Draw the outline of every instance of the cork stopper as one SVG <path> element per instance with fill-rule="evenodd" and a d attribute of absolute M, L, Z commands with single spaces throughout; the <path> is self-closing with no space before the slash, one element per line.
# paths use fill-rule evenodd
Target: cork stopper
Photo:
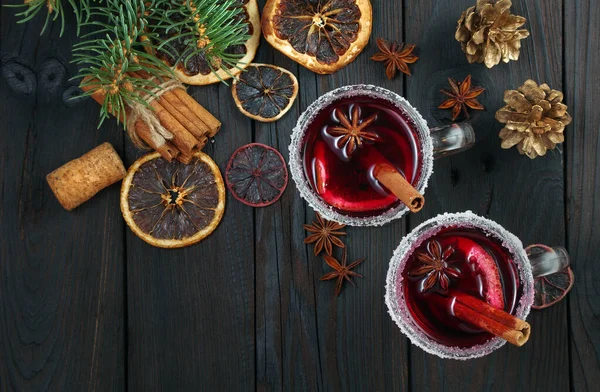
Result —
<path fill-rule="evenodd" d="M 110 143 L 106 142 L 93 149 L 84 155 L 65 164 L 52 172 L 46 176 L 47 181 L 54 194 L 62 206 L 67 210 L 72 210 L 93 197 L 97 193 L 103 189 L 121 180 L 125 177 L 126 171 L 122 161 L 119 156 Z"/>

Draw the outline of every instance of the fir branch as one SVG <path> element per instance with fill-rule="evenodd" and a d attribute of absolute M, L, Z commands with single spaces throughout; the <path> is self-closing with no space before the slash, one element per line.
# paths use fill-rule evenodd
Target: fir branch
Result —
<path fill-rule="evenodd" d="M 133 77 L 130 72 L 141 72 L 158 77 L 173 76 L 170 68 L 159 59 L 145 51 L 146 42 L 141 42 L 141 35 L 147 36 L 146 30 L 147 20 L 143 16 L 147 14 L 146 4 L 153 5 L 143 0 L 106 0 L 104 4 L 91 7 L 90 13 L 95 19 L 82 23 L 82 27 L 89 25 L 94 28 L 92 32 L 85 35 L 86 40 L 74 45 L 74 62 L 82 67 L 77 77 L 82 79 L 81 86 L 92 88 L 84 94 L 89 95 L 99 92 L 105 97 L 101 108 L 99 126 L 112 114 L 126 127 L 126 108 L 137 103 L 149 106 L 144 97 L 152 94 L 152 90 L 158 86 L 154 81 Z"/>
<path fill-rule="evenodd" d="M 183 61 L 184 66 L 196 55 L 203 55 L 213 73 L 221 69 L 227 72 L 238 64 L 243 55 L 233 53 L 227 50 L 236 45 L 243 45 L 250 38 L 247 25 L 240 16 L 244 12 L 242 0 L 25 0 L 26 4 L 15 7 L 27 7 L 17 15 L 22 18 L 19 23 L 28 22 L 43 10 L 47 10 L 43 33 L 50 21 L 61 20 L 61 36 L 65 25 L 65 2 L 75 12 L 78 36 L 82 27 L 88 27 L 90 32 L 81 35 L 82 41 L 73 46 L 73 60 L 80 68 L 78 75 L 72 79 L 81 79 L 81 87 L 87 87 L 84 96 L 100 93 L 105 97 L 100 112 L 99 126 L 112 114 L 126 127 L 126 109 L 136 103 L 149 106 L 145 99 L 157 86 L 156 82 L 142 78 L 134 77 L 130 73 L 142 73 L 160 78 L 175 76 L 168 65 L 156 56 L 157 52 L 169 53 L 175 61 L 173 65 Z"/>
<path fill-rule="evenodd" d="M 89 17 L 90 4 L 91 0 L 25 0 L 23 4 L 13 5 L 4 5 L 7 7 L 26 8 L 15 15 L 21 19 L 16 23 L 23 23 L 28 22 L 44 10 L 47 12 L 44 23 L 40 34 L 43 34 L 48 26 L 49 22 L 53 22 L 60 18 L 61 25 L 60 36 L 63 34 L 65 26 L 65 14 L 66 10 L 64 2 L 68 3 L 67 7 L 72 9 L 76 18 L 77 30 L 77 34 L 79 34 L 81 23 Z"/>
<path fill-rule="evenodd" d="M 224 0 L 220 1 L 208 0 L 186 0 L 182 2 L 175 0 L 156 0 L 153 11 L 149 18 L 149 29 L 163 36 L 162 41 L 156 45 L 156 50 L 165 52 L 175 59 L 175 64 L 181 61 L 186 66 L 189 60 L 197 55 L 202 55 L 213 72 L 223 68 L 227 73 L 229 68 L 235 67 L 244 54 L 229 53 L 227 49 L 236 45 L 243 45 L 250 38 L 247 26 L 240 17 L 243 12 L 242 3 L 238 0 Z M 176 46 L 186 48 L 182 53 L 178 53 Z"/>

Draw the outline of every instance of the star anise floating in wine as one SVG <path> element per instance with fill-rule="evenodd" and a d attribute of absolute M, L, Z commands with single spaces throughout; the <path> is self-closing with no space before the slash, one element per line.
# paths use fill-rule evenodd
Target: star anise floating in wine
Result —
<path fill-rule="evenodd" d="M 331 256 L 324 256 L 326 262 L 334 271 L 331 272 L 324 275 L 319 279 L 323 281 L 328 280 L 337 279 L 335 295 L 336 297 L 340 294 L 344 281 L 348 281 L 350 284 L 355 285 L 351 277 L 361 277 L 363 276 L 351 270 L 354 268 L 366 259 L 362 258 L 353 262 L 349 265 L 347 265 L 347 252 L 344 248 L 341 263 L 338 260 Z"/>
<path fill-rule="evenodd" d="M 452 261 L 447 260 L 451 257 L 455 250 L 452 246 L 447 246 L 443 251 L 441 244 L 435 240 L 431 240 L 427 245 L 427 253 L 421 252 L 415 252 L 415 256 L 420 263 L 421 261 L 421 266 L 409 272 L 409 276 L 425 276 L 423 284 L 423 291 L 427 291 L 438 285 L 444 291 L 448 290 L 450 282 L 450 278 L 461 278 L 461 273 L 457 268 L 451 267 Z"/>
<path fill-rule="evenodd" d="M 484 106 L 477 101 L 476 97 L 483 93 L 485 89 L 481 87 L 471 87 L 471 75 L 468 75 L 463 82 L 456 82 L 453 78 L 448 78 L 448 81 L 451 87 L 451 91 L 442 89 L 441 92 L 451 98 L 443 102 L 439 107 L 441 109 L 448 109 L 452 108 L 452 121 L 456 120 L 462 110 L 465 117 L 469 118 L 468 108 L 476 110 L 484 110 Z"/>
<path fill-rule="evenodd" d="M 327 255 L 331 256 L 333 247 L 334 245 L 340 248 L 345 248 L 344 243 L 337 236 L 345 236 L 346 232 L 338 231 L 346 226 L 346 225 L 324 219 L 321 215 L 317 213 L 317 219 L 310 225 L 304 225 L 304 228 L 311 233 L 304 241 L 305 244 L 315 243 L 314 250 L 314 255 L 318 255 L 324 248 Z"/>
<path fill-rule="evenodd" d="M 377 44 L 380 52 L 371 57 L 372 60 L 380 62 L 385 62 L 386 70 L 386 75 L 389 80 L 392 80 L 395 76 L 398 70 L 408 75 L 411 75 L 408 65 L 414 63 L 420 58 L 412 53 L 416 46 L 414 45 L 407 45 L 403 43 L 390 42 L 378 37 Z"/>
<path fill-rule="evenodd" d="M 377 114 L 372 115 L 366 119 L 361 120 L 361 114 L 360 107 L 355 104 L 350 106 L 350 116 L 348 116 L 339 108 L 335 108 L 335 117 L 340 124 L 339 126 L 328 126 L 326 132 L 335 137 L 340 137 L 337 141 L 337 147 L 344 150 L 345 156 L 350 157 L 356 151 L 357 147 L 361 147 L 365 141 L 376 142 L 380 141 L 380 137 L 375 133 L 366 131 L 366 128 L 370 126 L 377 118 Z"/>

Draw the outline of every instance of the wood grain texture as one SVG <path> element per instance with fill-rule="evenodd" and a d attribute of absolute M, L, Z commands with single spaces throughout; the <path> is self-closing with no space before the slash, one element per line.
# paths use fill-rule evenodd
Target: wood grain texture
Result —
<path fill-rule="evenodd" d="M 75 39 L 71 28 L 58 40 L 58 23 L 40 38 L 39 21 L 17 26 L 13 10 L 0 7 L 0 291 L 0 391 L 24 390 L 89 391 L 217 390 L 396 391 L 515 390 L 594 391 L 600 382 L 599 263 L 598 226 L 600 181 L 600 117 L 598 113 L 600 6 L 598 0 L 513 0 L 513 12 L 525 16 L 531 36 L 524 41 L 520 60 L 488 69 L 479 64 L 468 64 L 453 36 L 459 14 L 476 0 L 372 0 L 374 19 L 372 40 L 355 62 L 333 75 L 319 76 L 283 56 L 262 39 L 256 61 L 279 65 L 295 73 L 301 85 L 297 101 L 285 117 L 271 125 L 250 121 L 236 109 L 228 85 L 189 88 L 191 94 L 223 123 L 223 128 L 205 150 L 223 170 L 233 150 L 254 140 L 278 148 L 287 161 L 291 131 L 300 113 L 321 94 L 345 84 L 373 83 L 405 95 L 433 127 L 450 123 L 450 112 L 437 109 L 449 76 L 461 80 L 468 74 L 487 91 L 480 97 L 487 110 L 471 118 L 479 142 L 471 151 L 436 162 L 423 211 L 379 228 L 346 228 L 349 259 L 367 258 L 356 270 L 364 276 L 334 299 L 334 284 L 318 280 L 330 268 L 303 243 L 306 234 L 301 225 L 314 219 L 314 211 L 300 198 L 292 179 L 280 201 L 266 208 L 253 209 L 228 196 L 225 215 L 217 230 L 200 244 L 181 250 L 154 249 L 139 239 L 123 224 L 118 203 L 119 186 L 112 186 L 72 212 L 64 212 L 45 183 L 45 174 L 105 141 L 111 141 L 128 165 L 144 153 L 135 150 L 113 120 L 96 130 L 98 106 L 90 100 L 67 100 L 78 94 L 69 50 Z M 567 301 L 529 316 L 533 336 L 524 348 L 505 347 L 482 359 L 465 362 L 440 360 L 411 345 L 389 317 L 383 298 L 389 258 L 405 233 L 422 221 L 443 212 L 470 210 L 499 222 L 526 243 L 568 244 L 577 281 Z M 552 153 L 532 161 L 513 150 L 501 150 L 495 111 L 502 106 L 503 90 L 516 88 L 529 78 L 563 90 L 574 123 L 566 129 L 567 142 Z M 382 64 L 371 62 L 377 37 L 417 44 L 418 63 L 409 66 L 414 75 L 387 81 Z"/>
<path fill-rule="evenodd" d="M 128 341 L 128 386 L 130 390 L 194 390 L 201 387 L 207 390 L 245 390 L 254 387 L 255 366 L 254 361 L 254 238 L 252 209 L 239 203 L 228 192 L 225 215 L 214 233 L 197 245 L 183 249 L 171 250 L 152 248 L 127 229 L 127 267 Z M 189 89 L 190 94 L 218 118 L 226 121 L 214 140 L 203 150 L 214 159 L 223 173 L 230 155 L 240 146 L 251 141 L 251 123 L 234 107 L 228 85 L 214 85 L 209 87 Z M 140 154 L 132 147 L 127 150 L 128 163 Z"/>
<path fill-rule="evenodd" d="M 598 238 L 600 231 L 600 204 L 597 199 L 600 189 L 600 117 L 598 109 L 600 102 L 600 76 L 596 66 L 600 61 L 600 1 L 565 2 L 565 26 L 569 26 L 569 34 L 565 34 L 565 96 L 573 122 L 566 133 L 567 219 L 568 249 L 571 255 L 575 276 L 575 284 L 570 296 L 571 363 L 574 391 L 587 391 L 597 389 L 600 384 L 600 306 L 599 294 L 600 266 L 598 260 L 600 245 Z"/>
<path fill-rule="evenodd" d="M 337 300 L 333 298 L 334 284 L 318 280 L 328 269 L 321 256 L 314 256 L 312 246 L 302 244 L 306 234 L 301 225 L 314 220 L 314 213 L 300 198 L 292 181 L 280 202 L 264 209 L 256 209 L 257 329 L 257 385 L 259 390 L 364 390 L 374 388 L 378 390 L 402 390 L 406 388 L 408 375 L 405 340 L 386 313 L 383 297 L 387 265 L 393 249 L 391 245 L 398 242 L 404 231 L 404 224 L 400 221 L 376 230 L 350 228 L 346 241 L 350 258 L 366 257 L 367 261 L 358 268 L 366 279 L 358 279 L 356 288 L 348 285 Z M 256 61 L 273 63 L 293 71 L 298 76 L 300 87 L 297 103 L 283 119 L 274 124 L 256 124 L 255 141 L 276 146 L 287 160 L 291 132 L 300 113 L 320 95 L 334 88 L 349 84 L 372 83 L 402 89 L 402 77 L 394 82 L 385 82 L 384 72 L 373 73 L 370 57 L 377 47 L 371 46 L 353 63 L 333 76 L 317 76 L 266 45 L 268 50 L 261 49 Z M 374 18 L 384 22 L 376 25 L 374 34 L 383 35 L 383 25 L 395 27 L 390 31 L 395 37 L 402 34 L 402 8 L 397 6 L 391 14 L 379 4 L 375 4 Z"/>
<path fill-rule="evenodd" d="M 279 202 L 264 208 L 255 209 L 256 255 L 256 378 L 258 390 L 319 390 L 323 383 L 319 350 L 320 343 L 318 334 L 315 289 L 315 267 L 311 259 L 311 250 L 303 244 L 305 219 L 307 208 L 298 194 L 290 175 L 288 187 Z M 254 122 L 254 140 L 277 148 L 287 162 L 289 158 L 288 147 L 292 130 L 301 111 L 316 98 L 314 75 L 272 48 L 267 42 L 263 41 L 255 62 L 275 64 L 289 70 L 298 77 L 300 88 L 296 102 L 287 114 L 274 124 Z"/>
<path fill-rule="evenodd" d="M 488 89 L 479 99 L 487 111 L 474 113 L 471 120 L 478 139 L 476 146 L 467 152 L 436 162 L 427 192 L 425 207 L 420 214 L 411 216 L 410 227 L 440 213 L 470 210 L 493 219 L 518 236 L 526 244 L 535 242 L 559 245 L 565 242 L 562 152 L 560 148 L 541 158 L 532 161 L 513 150 L 501 150 L 498 135 L 501 125 L 494 120 L 495 111 L 502 105 L 503 90 L 517 88 L 528 78 L 562 89 L 562 18 L 560 2 L 529 1 L 513 1 L 512 13 L 525 16 L 531 36 L 524 41 L 519 61 L 499 65 L 490 70 L 481 64 L 469 64 L 453 36 L 460 13 L 475 2 L 469 0 L 449 2 L 431 1 L 405 2 L 406 19 L 414 23 L 407 29 L 406 42 L 418 44 L 421 57 L 412 77 L 408 78 L 407 98 L 417 107 L 433 127 L 450 123 L 449 112 L 436 109 L 444 99 L 439 90 L 446 87 L 448 76 L 461 81 L 468 74 L 472 74 L 473 84 Z M 564 390 L 569 389 L 569 372 L 565 365 L 569 361 L 566 301 L 549 309 L 534 313 L 528 318 L 533 328 L 531 340 L 523 348 L 505 347 L 482 359 L 466 362 L 442 360 L 416 349 L 411 350 L 412 387 L 427 390 L 513 390 L 517 389 Z"/>
<path fill-rule="evenodd" d="M 409 366 L 407 359 L 408 342 L 387 313 L 387 308 L 383 300 L 385 293 L 385 282 L 389 261 L 395 248 L 405 233 L 406 225 L 405 220 L 401 219 L 384 226 L 367 228 L 348 227 L 346 243 L 349 263 L 365 256 L 366 260 L 355 271 L 365 276 L 355 280 L 356 287 L 346 284 L 337 300 L 333 297 L 334 283 L 316 281 L 319 319 L 320 340 L 322 347 L 324 385 L 326 390 L 408 390 Z M 317 75 L 317 92 L 319 96 L 338 87 L 355 84 L 375 84 L 403 94 L 403 79 L 401 75 L 390 81 L 385 78 L 385 65 L 369 60 L 378 50 L 375 38 L 381 37 L 391 40 L 402 40 L 403 28 L 403 15 L 402 2 L 397 0 L 387 2 L 373 1 L 373 31 L 370 42 L 354 62 L 331 76 Z M 315 262 L 317 278 L 331 270 L 322 259 L 318 259 L 309 254 Z M 308 211 L 307 222 L 314 220 L 314 212 Z"/>
<path fill-rule="evenodd" d="M 45 182 L 46 174 L 68 161 L 81 155 L 105 141 L 111 142 L 118 151 L 122 150 L 123 133 L 118 127 L 108 125 L 97 131 L 97 105 L 90 101 L 67 101 L 70 96 L 79 92 L 69 80 L 76 70 L 68 63 L 75 32 L 70 28 L 62 39 L 58 39 L 59 26 L 55 25 L 40 37 L 41 18 L 37 18 L 29 24 L 15 25 L 14 10 L 2 7 L 0 29 L 0 117 L 2 121 L 0 136 L 0 305 L 0 391 L 37 391 L 54 390 L 119 391 L 125 389 L 124 357 L 124 274 L 123 223 L 118 206 L 119 185 L 109 187 L 72 212 L 64 211 Z"/>

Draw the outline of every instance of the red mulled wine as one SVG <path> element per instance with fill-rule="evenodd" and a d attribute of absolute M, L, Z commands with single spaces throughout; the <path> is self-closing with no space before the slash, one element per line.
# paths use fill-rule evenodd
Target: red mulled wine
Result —
<path fill-rule="evenodd" d="M 383 99 L 364 96 L 355 96 L 341 99 L 323 108 L 311 123 L 307 130 L 304 141 L 303 159 L 305 174 L 311 187 L 325 202 L 344 214 L 359 216 L 374 215 L 397 206 L 401 203 L 395 195 L 390 192 L 374 177 L 373 172 L 376 163 L 384 159 L 396 168 L 414 187 L 418 183 L 421 173 L 420 144 L 413 121 L 391 103 Z"/>
<path fill-rule="evenodd" d="M 456 228 L 446 228 L 426 240 L 410 255 L 402 275 L 404 280 L 403 290 L 411 317 L 429 337 L 445 345 L 465 348 L 484 343 L 494 336 L 460 320 L 453 315 L 454 300 L 458 293 L 467 294 L 484 301 L 497 308 L 513 314 L 517 308 L 522 289 L 520 283 L 518 271 L 511 254 L 498 240 L 476 229 Z"/>

